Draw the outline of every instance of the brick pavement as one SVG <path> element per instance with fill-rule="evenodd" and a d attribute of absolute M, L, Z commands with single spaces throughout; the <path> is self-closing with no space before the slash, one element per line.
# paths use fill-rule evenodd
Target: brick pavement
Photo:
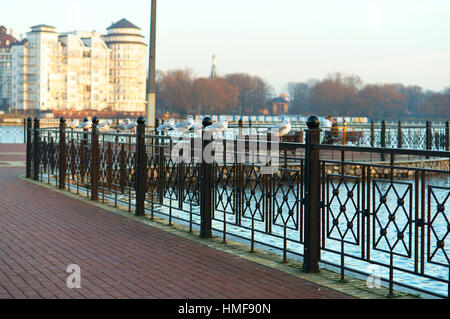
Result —
<path fill-rule="evenodd" d="M 290 275 L 171 234 L 108 212 L 100 208 L 17 178 L 17 174 L 24 171 L 24 167 L 0 167 L 0 298 L 138 298 L 241 299 L 303 299 L 350 298 L 349 296 Z M 0 161 L 24 162 L 25 146 L 0 145 Z M 66 287 L 66 266 L 77 263 L 81 268 L 82 288 L 74 291 Z"/>

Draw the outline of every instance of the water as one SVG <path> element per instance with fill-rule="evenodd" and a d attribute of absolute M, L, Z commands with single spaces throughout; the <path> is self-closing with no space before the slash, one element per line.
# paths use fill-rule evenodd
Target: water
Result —
<path fill-rule="evenodd" d="M 0 125 L 0 144 L 20 144 L 24 143 L 24 130 L 23 126 L 19 125 Z"/>

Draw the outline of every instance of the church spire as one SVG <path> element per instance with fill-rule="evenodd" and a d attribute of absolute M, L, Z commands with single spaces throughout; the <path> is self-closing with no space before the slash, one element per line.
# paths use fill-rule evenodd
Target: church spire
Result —
<path fill-rule="evenodd" d="M 216 55 L 213 55 L 212 60 L 211 74 L 210 77 L 211 79 L 215 79 L 217 76 L 217 70 L 216 59 Z"/>

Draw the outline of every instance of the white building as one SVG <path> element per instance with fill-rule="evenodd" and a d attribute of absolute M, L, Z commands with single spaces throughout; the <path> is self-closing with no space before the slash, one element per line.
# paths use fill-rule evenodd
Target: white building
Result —
<path fill-rule="evenodd" d="M 107 30 L 107 35 L 102 37 L 106 44 L 111 50 L 111 61 L 109 69 L 111 88 L 111 107 L 116 110 L 121 109 L 130 110 L 137 108 L 136 110 L 146 110 L 146 80 L 147 76 L 146 67 L 146 46 L 144 38 L 141 34 L 141 29 L 131 23 L 125 19 L 122 20 L 110 26 Z"/>
<path fill-rule="evenodd" d="M 91 110 L 103 110 L 108 109 L 119 112 L 145 112 L 146 80 L 145 54 L 146 46 L 140 29 L 124 19 L 109 27 L 107 35 L 103 36 L 96 32 L 85 32 L 77 31 L 65 33 L 57 33 L 54 27 L 43 25 L 33 26 L 26 39 L 12 45 L 12 80 L 11 97 L 13 109 L 31 111 L 72 110 L 76 111 Z"/>
<path fill-rule="evenodd" d="M 0 110 L 6 110 L 10 107 L 11 103 L 11 45 L 17 41 L 14 37 L 11 30 L 9 35 L 7 34 L 7 30 L 4 26 L 0 26 Z"/>

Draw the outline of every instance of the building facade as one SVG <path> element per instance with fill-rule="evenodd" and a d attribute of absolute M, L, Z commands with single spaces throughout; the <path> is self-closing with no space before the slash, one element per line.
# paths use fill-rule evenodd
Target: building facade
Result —
<path fill-rule="evenodd" d="M 11 49 L 11 45 L 17 42 L 12 33 L 12 30 L 8 35 L 6 27 L 0 25 L 0 110 L 7 111 L 11 105 Z"/>
<path fill-rule="evenodd" d="M 107 30 L 107 34 L 102 37 L 108 47 L 111 51 L 111 62 L 109 66 L 109 72 L 111 91 L 111 100 L 110 105 L 113 110 L 119 110 L 138 111 L 146 109 L 146 81 L 147 77 L 146 66 L 146 45 L 143 37 L 141 33 L 141 29 L 125 19 L 123 19 L 118 22 L 111 25 Z"/>
<path fill-rule="evenodd" d="M 286 94 L 283 93 L 278 97 L 272 100 L 272 114 L 275 115 L 281 115 L 288 114 L 289 110 L 290 104 L 286 97 Z"/>
<path fill-rule="evenodd" d="M 145 61 L 146 45 L 140 29 L 125 19 L 110 26 L 106 35 L 95 32 L 86 32 L 78 31 L 63 33 L 58 33 L 54 27 L 46 25 L 33 26 L 25 39 L 12 45 L 11 60 L 11 94 L 12 108 L 21 111 L 77 111 L 110 110 L 114 112 L 145 112 L 146 99 L 146 68 Z"/>

